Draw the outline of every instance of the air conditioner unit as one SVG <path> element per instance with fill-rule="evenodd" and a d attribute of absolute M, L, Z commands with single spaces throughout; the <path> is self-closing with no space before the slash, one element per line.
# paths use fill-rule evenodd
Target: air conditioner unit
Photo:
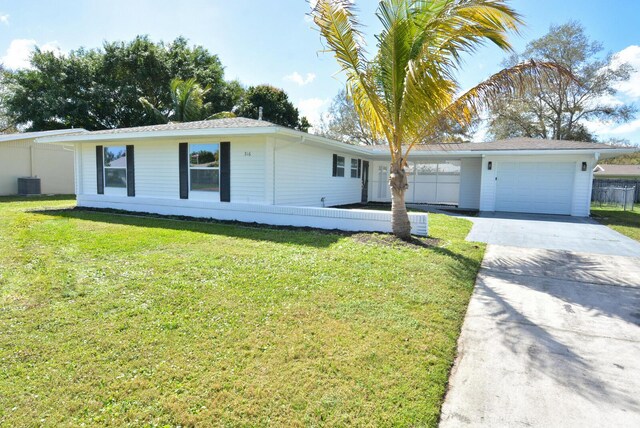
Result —
<path fill-rule="evenodd" d="M 33 195 L 37 195 L 41 194 L 41 182 L 40 178 L 36 177 L 19 177 L 18 180 L 18 194 L 24 196 Z"/>

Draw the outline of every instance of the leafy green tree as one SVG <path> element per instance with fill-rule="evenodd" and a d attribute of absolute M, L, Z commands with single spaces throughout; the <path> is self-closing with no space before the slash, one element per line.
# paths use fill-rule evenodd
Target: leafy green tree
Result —
<path fill-rule="evenodd" d="M 238 108 L 233 112 L 238 116 L 256 119 L 259 117 L 259 108 L 263 107 L 263 119 L 279 125 L 307 132 L 310 125 L 308 121 L 305 117 L 300 117 L 299 112 L 290 101 L 287 94 L 282 90 L 269 85 L 258 85 L 249 87 L 240 103 Z"/>
<path fill-rule="evenodd" d="M 538 61 L 550 61 L 560 64 L 570 71 L 577 80 L 559 75 L 552 78 L 548 83 L 530 87 L 521 97 L 507 97 L 493 106 L 490 113 L 489 134 L 497 139 L 516 137 L 525 137 L 566 140 L 594 141 L 598 138 L 586 128 L 586 121 L 599 120 L 621 123 L 630 120 L 636 109 L 631 105 L 611 103 L 606 99 L 616 94 L 615 84 L 629 79 L 632 68 L 626 64 L 615 67 L 610 56 L 600 60 L 599 56 L 603 45 L 588 38 L 582 25 L 574 21 L 558 26 L 552 26 L 546 35 L 529 43 L 521 54 L 513 54 L 505 61 L 504 66 L 512 66 L 527 58 L 532 58 Z"/>
<path fill-rule="evenodd" d="M 428 141 L 435 141 L 449 122 L 470 123 L 480 110 L 500 97 L 518 92 L 520 87 L 529 82 L 534 82 L 547 71 L 563 71 L 558 66 L 546 63 L 533 63 L 519 64 L 501 72 L 456 98 L 459 87 L 455 79 L 455 74 L 460 65 L 462 53 L 473 51 L 480 44 L 489 41 L 506 50 L 510 48 L 506 33 L 516 30 L 521 18 L 502 0 L 381 0 L 376 13 L 384 30 L 377 36 L 378 52 L 372 60 L 366 57 L 352 1 L 346 0 L 318 0 L 311 14 L 329 50 L 333 53 L 346 77 L 348 95 L 353 101 L 360 119 L 371 130 L 374 139 L 384 139 L 389 146 L 391 161 L 389 179 L 392 197 L 392 230 L 395 235 L 406 240 L 410 239 L 411 227 L 405 204 L 405 193 L 408 187 L 405 165 L 412 146 Z"/>
<path fill-rule="evenodd" d="M 7 114 L 6 107 L 5 105 L 8 92 L 6 73 L 4 67 L 0 63 L 0 133 L 10 133 L 15 131 L 10 119 Z"/>
<path fill-rule="evenodd" d="M 147 36 L 140 36 L 129 42 L 106 42 L 101 49 L 88 50 L 81 48 L 66 55 L 58 56 L 48 52 L 35 51 L 31 61 L 32 69 L 12 71 L 8 75 L 9 91 L 5 104 L 8 114 L 13 122 L 30 130 L 41 130 L 80 127 L 91 130 L 145 125 L 159 123 L 159 118 L 150 114 L 139 100 L 143 96 L 152 106 L 168 106 L 172 104 L 171 81 L 176 77 L 183 80 L 195 79 L 204 87 L 211 88 L 203 96 L 203 103 L 209 106 L 211 112 L 230 110 L 235 106 L 242 93 L 241 85 L 236 82 L 224 82 L 224 70 L 217 56 L 199 46 L 189 47 L 185 38 L 179 38 L 170 44 L 152 42 Z"/>
<path fill-rule="evenodd" d="M 603 160 L 601 163 L 605 164 L 628 165 L 640 165 L 640 153 L 633 153 L 629 154 L 623 155 L 613 158 Z"/>

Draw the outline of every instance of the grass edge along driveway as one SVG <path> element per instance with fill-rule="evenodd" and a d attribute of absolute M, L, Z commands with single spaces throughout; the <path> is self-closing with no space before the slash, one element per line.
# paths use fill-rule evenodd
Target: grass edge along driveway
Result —
<path fill-rule="evenodd" d="M 591 213 L 594 218 L 601 223 L 639 242 L 640 242 L 640 204 L 636 204 L 633 211 L 625 211 L 620 208 L 605 207 L 607 206 L 599 207 L 593 204 L 591 208 Z"/>
<path fill-rule="evenodd" d="M 430 233 L 440 240 L 437 247 L 425 248 L 387 243 L 383 235 L 363 234 L 350 236 L 327 233 L 124 216 L 84 211 L 32 211 L 45 207 L 56 209 L 73 206 L 73 199 L 0 199 L 0 426 L 141 426 L 325 426 L 436 425 L 461 326 L 485 246 L 463 240 L 472 224 L 462 219 L 430 214 Z"/>

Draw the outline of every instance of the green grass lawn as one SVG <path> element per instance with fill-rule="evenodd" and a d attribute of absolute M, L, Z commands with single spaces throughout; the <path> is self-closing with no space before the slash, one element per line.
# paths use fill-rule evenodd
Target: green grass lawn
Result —
<path fill-rule="evenodd" d="M 636 205 L 633 211 L 624 211 L 620 208 L 604 207 L 600 207 L 593 205 L 591 209 L 592 216 L 601 223 L 606 225 L 619 232 L 635 240 L 640 241 L 640 205 Z"/>
<path fill-rule="evenodd" d="M 367 242 L 357 237 L 309 231 L 280 230 L 213 223 L 134 217 L 83 211 L 32 211 L 44 207 L 55 209 L 73 206 L 73 200 L 0 198 L 0 426 L 327 426 L 436 426 L 461 325 L 485 246 L 464 241 L 470 222 L 442 215 L 430 215 L 430 233 L 441 240 L 437 247 L 425 248 Z"/>

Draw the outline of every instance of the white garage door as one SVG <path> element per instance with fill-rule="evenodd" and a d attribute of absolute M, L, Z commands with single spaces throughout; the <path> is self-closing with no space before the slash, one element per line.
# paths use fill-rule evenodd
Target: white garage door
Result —
<path fill-rule="evenodd" d="M 571 208 L 575 168 L 575 163 L 567 163 L 501 162 L 496 165 L 497 182 L 496 187 L 496 202 L 495 207 L 496 211 L 554 214 L 571 214 Z"/>

